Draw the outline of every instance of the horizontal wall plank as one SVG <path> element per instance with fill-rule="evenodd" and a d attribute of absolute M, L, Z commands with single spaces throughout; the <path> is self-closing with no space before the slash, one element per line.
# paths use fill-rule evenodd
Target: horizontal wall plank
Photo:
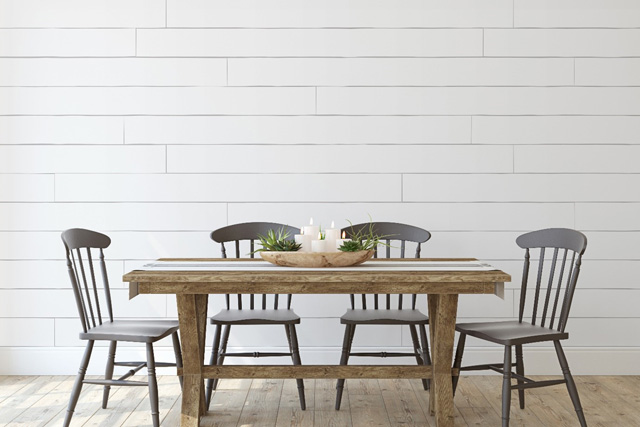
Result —
<path fill-rule="evenodd" d="M 573 59 L 452 58 L 374 58 L 337 58 L 257 58 L 231 59 L 229 61 L 229 85 L 236 86 L 537 86 L 574 85 Z"/>
<path fill-rule="evenodd" d="M 290 224 L 300 227 L 308 222 L 308 217 L 313 217 L 315 223 L 327 226 L 334 220 L 337 227 L 348 227 L 347 219 L 355 224 L 370 221 L 370 216 L 373 221 L 387 221 L 405 223 L 424 228 L 434 233 L 436 239 L 438 231 L 525 231 L 534 229 L 554 227 L 574 227 L 574 205 L 570 203 L 416 203 L 257 203 L 230 203 L 228 207 L 229 224 L 254 221 L 270 221 Z"/>
<path fill-rule="evenodd" d="M 5 317 L 13 318 L 17 317 L 36 318 L 58 317 L 63 318 L 79 318 L 72 289 L 64 290 L 54 290 L 40 289 L 38 290 L 0 290 L 0 312 Z M 112 289 L 111 293 L 114 310 L 114 317 L 130 317 L 134 318 L 145 317 L 166 317 L 166 295 L 147 295 L 143 298 L 128 299 L 128 289 Z M 77 332 L 81 331 L 80 321 L 78 319 Z M 100 305 L 106 312 L 106 306 Z M 102 295 L 100 297 L 103 305 Z M 104 317 L 108 318 L 105 312 Z"/>
<path fill-rule="evenodd" d="M 84 28 L 97 27 L 101 28 L 146 27 L 165 27 L 165 3 L 161 0 L 104 0 L 88 2 L 81 0 L 5 0 L 0 3 L 0 27 L 11 28 L 34 28 L 38 27 L 61 28 Z"/>
<path fill-rule="evenodd" d="M 54 231 L 72 228 L 83 228 L 103 231 L 207 231 L 227 224 L 227 204 L 219 203 L 12 203 L 1 206 L 0 215 L 0 230 L 9 231 Z"/>
<path fill-rule="evenodd" d="M 609 230 L 632 231 L 640 231 L 640 204 L 636 203 L 577 203 L 575 209 L 576 227 L 583 230 Z"/>
<path fill-rule="evenodd" d="M 392 87 L 361 88 L 357 87 L 340 88 L 335 87 L 318 87 L 318 114 L 384 115 L 388 114 L 461 115 L 560 115 L 564 114 L 581 115 L 627 115 L 640 114 L 640 88 L 558 87 L 468 87 L 426 87 L 414 88 Z"/>
<path fill-rule="evenodd" d="M 640 298 L 640 290 L 636 289 L 631 290 L 625 289 L 584 289 L 576 288 L 570 311 L 570 319 L 575 318 L 603 319 L 610 318 L 640 318 L 640 314 L 637 309 L 637 305 Z M 534 299 L 532 293 L 527 292 L 528 298 L 525 307 L 525 316 L 531 317 Z M 548 285 L 544 284 L 542 286 L 538 311 L 538 319 L 541 319 L 542 309 L 544 306 L 546 287 Z M 549 304 L 549 310 L 547 324 L 549 320 L 552 307 L 555 289 L 554 287 Z M 520 298 L 520 290 L 516 290 L 514 297 L 517 302 Z M 604 303 L 609 300 L 612 303 Z M 563 299 L 564 292 L 561 296 Z M 571 324 L 572 320 L 567 323 Z"/>
<path fill-rule="evenodd" d="M 54 175 L 31 175 L 19 174 L 15 175 L 7 174 L 0 174 L 0 202 L 21 202 L 44 201 L 53 201 L 54 197 Z"/>
<path fill-rule="evenodd" d="M 0 117 L 0 144 L 123 144 L 123 119 L 118 117 L 49 117 L 45 116 L 37 117 L 12 116 L 8 117 Z"/>
<path fill-rule="evenodd" d="M 484 56 L 535 57 L 623 57 L 638 56 L 640 52 L 640 30 L 634 29 L 489 29 L 485 30 L 484 49 Z"/>
<path fill-rule="evenodd" d="M 43 115 L 164 115 L 217 114 L 313 114 L 315 110 L 315 92 L 313 88 L 238 88 L 216 87 L 158 87 L 148 88 L 136 87 L 96 88 L 92 87 L 64 88 L 47 87 L 41 88 L 22 87 L 18 88 L 0 88 L 0 114 Z M 65 99 L 65 103 L 60 103 L 59 99 Z"/>
<path fill-rule="evenodd" d="M 433 236 L 429 242 L 423 246 L 421 253 L 421 257 L 428 258 L 467 258 L 490 259 L 522 259 L 522 250 L 515 244 L 515 240 L 520 233 L 515 232 L 441 232 Z"/>
<path fill-rule="evenodd" d="M 479 116 L 473 118 L 473 143 L 503 144 L 637 144 L 640 140 L 640 117 L 592 116 L 585 117 L 575 116 L 564 116 L 534 117 L 530 116 L 518 117 L 499 117 Z"/>
<path fill-rule="evenodd" d="M 54 346 L 54 319 L 26 318 L 16 318 L 12 319 L 6 318 L 0 319 L 0 346 L 41 347 Z"/>
<path fill-rule="evenodd" d="M 348 29 L 174 29 L 142 29 L 137 31 L 137 56 L 155 56 L 187 57 L 196 56 L 225 57 L 289 57 L 293 56 L 314 57 L 355 57 L 388 56 L 400 57 L 441 56 L 482 56 L 482 30 L 478 29 Z"/>
<path fill-rule="evenodd" d="M 592 85 L 597 86 L 640 86 L 640 59 L 634 58 L 577 58 L 575 65 L 575 84 L 586 86 Z"/>
<path fill-rule="evenodd" d="M 135 56 L 135 30 L 130 29 L 0 29 L 0 57 L 27 57 L 31 56 L 46 57 L 112 57 Z"/>
<path fill-rule="evenodd" d="M 640 176 L 624 174 L 556 174 L 466 175 L 446 174 L 448 175 L 406 174 L 403 178 L 403 200 L 413 202 L 572 202 L 640 202 L 640 193 L 635 194 L 626 189 L 640 186 Z"/>
<path fill-rule="evenodd" d="M 613 27 L 640 27 L 640 5 L 633 0 L 516 0 L 514 4 L 514 27 Z"/>
<path fill-rule="evenodd" d="M 71 285 L 66 264 L 66 260 L 15 260 L 11 261 L 0 261 L 0 288 L 5 289 L 70 289 Z M 124 263 L 121 261 L 106 260 L 106 265 L 110 287 L 119 288 L 126 286 L 121 280 L 124 273 Z M 64 257 L 64 251 L 61 241 L 59 245 L 60 258 Z"/>
<path fill-rule="evenodd" d="M 416 144 L 420 143 L 459 144 L 470 142 L 470 117 L 372 117 L 304 116 L 279 117 L 267 116 L 215 116 L 213 117 L 126 117 L 125 122 L 125 143 L 166 144 L 381 144 Z"/>
<path fill-rule="evenodd" d="M 15 146 L 0 146 L 0 173 L 162 173 L 166 171 L 165 147 L 160 146 L 109 145 L 105 146 L 64 146 L 60 145 L 38 146 Z"/>
<path fill-rule="evenodd" d="M 168 146 L 167 157 L 167 172 L 174 173 L 347 173 L 441 173 L 445 172 L 476 173 L 507 173 L 513 171 L 513 153 L 511 147 L 501 146 L 436 146 L 396 145 L 392 147 L 384 145 L 292 146 L 227 146 L 184 145 L 180 146 Z"/>
<path fill-rule="evenodd" d="M 519 173 L 640 173 L 640 145 L 579 146 L 575 145 L 565 146 L 539 146 L 515 146 L 514 151 L 514 172 Z"/>
<path fill-rule="evenodd" d="M 12 58 L 0 59 L 0 86 L 226 86 L 226 59 L 192 58 Z"/>
<path fill-rule="evenodd" d="M 496 27 L 512 26 L 512 2 L 507 0 L 492 0 L 479 4 L 472 0 L 437 0 L 421 1 L 417 0 L 405 1 L 400 4 L 389 0 L 370 1 L 360 0 L 345 2 L 333 0 L 303 4 L 290 0 L 278 0 L 262 1 L 248 0 L 234 1 L 232 5 L 209 2 L 205 0 L 168 0 L 168 27 L 228 27 L 232 28 L 253 27 L 261 28 L 312 27 L 350 28 L 363 27 Z"/>
<path fill-rule="evenodd" d="M 585 233 L 589 240 L 589 249 L 585 254 L 585 258 L 590 259 L 627 260 L 640 260 L 640 247 L 637 243 L 640 236 L 640 232 L 599 232 L 591 231 Z"/>
<path fill-rule="evenodd" d="M 167 201 L 171 202 L 204 201 L 215 202 L 248 201 L 315 201 L 319 202 L 366 201 L 400 201 L 401 193 L 401 175 L 385 175 L 341 174 L 321 175 L 273 174 L 264 175 L 254 174 L 205 175 L 200 174 L 142 175 L 71 175 L 61 174 L 56 177 L 56 201 L 115 201 L 124 202 Z M 94 188 L 103 188 L 102 192 L 96 192 Z"/>

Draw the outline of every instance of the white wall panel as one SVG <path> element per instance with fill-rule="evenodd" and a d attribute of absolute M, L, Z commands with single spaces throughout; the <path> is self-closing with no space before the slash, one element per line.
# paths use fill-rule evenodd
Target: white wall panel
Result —
<path fill-rule="evenodd" d="M 640 231 L 640 204 L 634 203 L 578 203 L 575 209 L 576 227 L 583 230 L 617 230 Z M 615 217 L 615 222 L 610 219 Z"/>
<path fill-rule="evenodd" d="M 78 114 L 97 115 L 141 115 L 238 114 L 312 114 L 315 110 L 315 93 L 313 88 L 257 88 L 197 87 L 156 87 L 152 88 L 130 87 L 105 88 L 95 87 L 61 88 L 47 87 L 43 88 L 27 87 L 18 88 L 0 88 L 0 114 L 45 115 L 74 115 Z M 64 104 L 58 101 L 65 98 Z"/>
<path fill-rule="evenodd" d="M 502 116 L 475 116 L 473 120 L 473 132 L 472 139 L 473 143 L 494 144 L 634 144 L 640 143 L 640 117 L 632 116 L 521 116 L 506 117 Z"/>
<path fill-rule="evenodd" d="M 636 29 L 490 29 L 485 31 L 484 40 L 484 55 L 488 56 L 529 57 L 632 57 L 640 54 L 640 30 Z"/>
<path fill-rule="evenodd" d="M 303 58 L 245 58 L 247 59 L 229 59 L 229 85 L 236 86 L 442 86 L 533 86 L 572 85 L 574 80 L 573 60 L 569 59 L 453 58 L 410 58 L 376 59 L 327 58 L 317 59 Z"/>
<path fill-rule="evenodd" d="M 184 174 L 130 175 L 126 174 L 114 175 L 75 175 L 61 174 L 56 177 L 56 201 L 170 201 L 174 202 L 201 201 L 218 202 L 229 201 L 269 201 L 273 200 L 290 201 L 400 201 L 401 193 L 401 181 L 399 175 L 317 174 L 240 174 L 226 175 Z"/>
<path fill-rule="evenodd" d="M 402 222 L 424 228 L 432 232 L 435 239 L 438 231 L 526 231 L 532 229 L 555 227 L 574 227 L 574 206 L 570 203 L 547 203 L 543 204 L 525 203 L 359 203 L 230 203 L 228 209 L 228 223 L 248 222 L 260 220 L 287 223 L 297 226 L 305 225 L 311 215 L 316 223 L 327 225 L 334 221 L 337 227 L 347 227 L 349 219 L 353 224 L 369 221 L 369 214 L 374 221 Z"/>
<path fill-rule="evenodd" d="M 227 4 L 214 3 L 204 0 L 168 0 L 168 26 L 173 27 L 256 27 L 260 28 L 313 27 L 440 27 L 494 27 L 512 26 L 512 2 L 507 0 L 491 0 L 479 4 L 472 0 L 433 0 L 425 1 L 413 0 L 400 3 L 389 0 L 354 0 L 347 2 L 335 0 L 302 4 L 293 0 L 272 0 L 268 1 L 242 0 Z"/>
<path fill-rule="evenodd" d="M 609 58 L 605 59 L 599 58 L 578 58 L 575 63 L 576 71 L 575 77 L 577 85 L 593 86 L 636 86 L 640 85 L 640 59 L 634 58 Z"/>
<path fill-rule="evenodd" d="M 408 174 L 403 176 L 403 200 L 411 202 L 418 201 L 428 201 L 451 202 L 456 201 L 493 202 L 555 202 L 570 201 L 581 202 L 604 201 L 616 201 L 635 202 L 640 201 L 640 193 L 629 192 L 627 189 L 640 185 L 640 176 L 620 174 L 565 174 L 547 175 L 543 174 L 471 175 L 448 175 Z"/>
<path fill-rule="evenodd" d="M 471 119 L 467 117 L 422 117 L 382 116 L 372 117 L 354 116 L 350 117 L 328 116 L 253 116 L 249 117 L 235 116 L 221 116 L 157 117 L 126 117 L 125 122 L 125 143 L 166 144 L 383 144 L 425 144 L 429 143 L 446 144 L 457 144 L 468 143 L 471 138 Z"/>
<path fill-rule="evenodd" d="M 135 56 L 136 51 L 135 30 L 129 29 L 0 29 L 0 56 L 9 57 L 110 57 Z"/>
<path fill-rule="evenodd" d="M 28 318 L 16 318 L 12 319 L 6 318 L 0 318 L 0 346 L 5 347 L 11 346 L 32 347 L 43 347 L 55 345 L 53 333 L 54 327 L 54 319 Z"/>
<path fill-rule="evenodd" d="M 188 231 L 201 230 L 212 230 L 227 223 L 227 205 L 220 203 L 55 203 L 51 204 L 37 203 L 12 203 L 4 206 L 0 212 L 0 230 L 11 231 L 42 231 L 63 230 L 69 228 L 85 228 L 98 230 L 102 232 L 122 230 Z"/>
<path fill-rule="evenodd" d="M 43 174 L 34 175 L 14 174 L 0 174 L 0 202 L 14 202 L 47 201 L 53 201 L 54 193 L 54 176 Z"/>
<path fill-rule="evenodd" d="M 383 87 L 370 88 L 346 87 L 319 87 L 318 92 L 318 114 L 361 115 L 492 115 L 563 115 L 567 114 L 582 115 L 629 115 L 640 114 L 640 88 L 552 87 L 537 88 L 531 87 L 475 87 L 471 88 L 455 87 L 431 87 L 427 88 Z"/>
<path fill-rule="evenodd" d="M 581 289 L 577 288 L 575 292 L 570 311 L 571 319 L 576 318 L 587 318 L 591 319 L 600 318 L 640 318 L 640 314 L 637 309 L 637 305 L 640 300 L 640 290 L 636 289 L 632 290 L 624 289 Z M 533 307 L 535 288 L 527 290 L 527 302 L 525 305 L 525 316 L 531 318 Z M 537 315 L 539 320 L 541 319 L 546 295 L 547 284 L 543 283 L 541 287 L 540 298 Z M 549 324 L 556 289 L 554 287 L 549 303 L 547 325 Z M 514 297 L 517 302 L 520 298 L 520 290 L 516 290 Z M 564 292 L 564 287 L 561 292 L 560 300 L 559 304 L 563 302 Z M 607 303 L 604 301 L 610 301 L 613 303 Z"/>
<path fill-rule="evenodd" d="M 514 23 L 516 27 L 609 27 L 613 28 L 620 27 L 640 27 L 640 6 L 635 0 L 514 0 Z"/>
<path fill-rule="evenodd" d="M 0 144 L 123 144 L 123 119 L 119 117 L 51 117 L 44 116 L 38 117 L 14 116 L 0 117 Z"/>
<path fill-rule="evenodd" d="M 226 86 L 226 59 L 188 58 L 15 58 L 10 59 L 0 59 L 0 86 Z"/>
<path fill-rule="evenodd" d="M 519 173 L 640 173 L 640 145 L 622 146 L 601 146 L 597 145 L 589 146 L 543 146 L 518 146 L 514 148 L 514 172 Z"/>
<path fill-rule="evenodd" d="M 640 248 L 637 244 L 640 232 L 615 232 L 586 232 L 589 242 L 589 251 L 584 255 L 586 259 L 621 260 L 640 260 Z"/>
<path fill-rule="evenodd" d="M 0 261 L 0 288 L 5 289 L 71 289 L 71 285 L 65 260 L 24 260 Z M 125 286 L 121 280 L 124 273 L 124 266 L 122 261 L 113 261 L 107 258 L 106 263 L 108 278 L 111 287 L 121 287 Z M 59 249 L 61 258 L 64 257 L 64 248 L 60 240 Z M 103 286 L 100 278 L 99 280 L 99 286 Z"/>
<path fill-rule="evenodd" d="M 31 145 L 27 146 L 0 146 L 0 173 L 160 173 L 166 172 L 165 148 L 161 146 L 133 146 L 117 145 L 97 146 L 66 146 L 58 145 L 40 146 Z"/>
<path fill-rule="evenodd" d="M 396 145 L 391 148 L 387 145 L 289 146 L 231 146 L 181 145 L 168 147 L 167 156 L 167 172 L 172 173 L 306 173 L 439 173 L 447 172 L 472 173 L 504 173 L 513 171 L 513 152 L 511 147 L 499 146 L 438 146 Z M 348 159 L 358 159 L 357 163 Z"/>
<path fill-rule="evenodd" d="M 144 27 L 159 27 L 165 25 L 165 3 L 161 0 L 101 0 L 88 2 L 81 0 L 2 0 L 0 4 L 0 27 L 11 28 L 31 28 L 38 27 L 61 28 L 82 28 L 97 27 L 101 28 Z"/>
<path fill-rule="evenodd" d="M 221 57 L 289 57 L 293 56 L 316 57 L 376 57 L 381 56 L 404 57 L 437 56 L 482 56 L 482 31 L 478 29 L 367 29 L 231 29 L 142 29 L 137 31 L 137 56 L 156 56 L 187 57 L 198 56 Z"/>

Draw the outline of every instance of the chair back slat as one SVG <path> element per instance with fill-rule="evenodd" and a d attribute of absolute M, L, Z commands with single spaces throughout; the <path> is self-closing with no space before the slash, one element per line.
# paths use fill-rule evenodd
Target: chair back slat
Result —
<path fill-rule="evenodd" d="M 553 286 L 553 281 L 555 272 L 558 253 L 558 248 L 554 248 L 554 251 L 552 260 L 552 264 L 550 269 L 547 290 L 545 297 L 545 300 L 543 308 L 543 312 L 540 325 L 544 327 L 546 320 L 550 298 Z"/>
<path fill-rule="evenodd" d="M 108 236 L 90 230 L 80 229 L 70 229 L 63 232 L 61 236 L 65 248 L 68 272 L 82 328 L 85 333 L 91 329 L 103 323 L 103 313 L 101 307 L 98 282 L 91 249 L 99 249 L 99 262 L 106 306 L 109 321 L 113 322 L 113 315 L 110 290 L 104 257 L 103 249 L 109 246 L 111 242 Z M 82 254 L 82 249 L 86 249 L 86 259 Z"/>
<path fill-rule="evenodd" d="M 412 310 L 415 310 L 416 308 L 417 299 L 417 295 L 416 294 L 412 294 Z"/>
<path fill-rule="evenodd" d="M 210 235 L 211 239 L 216 242 L 221 244 L 221 252 L 222 258 L 227 258 L 225 243 L 233 243 L 235 248 L 235 258 L 242 258 L 242 242 L 248 242 L 250 253 L 246 255 L 251 258 L 256 258 L 254 253 L 256 241 L 260 236 L 266 236 L 269 230 L 277 231 L 283 228 L 290 234 L 289 239 L 293 239 L 295 234 L 299 233 L 299 229 L 287 225 L 267 222 L 251 222 L 231 225 L 213 231 Z M 266 310 L 268 306 L 268 294 L 260 294 L 260 300 L 256 301 L 255 294 L 249 294 L 246 297 L 241 294 L 236 294 L 237 309 L 243 310 L 243 298 L 248 298 L 244 307 L 248 306 L 250 310 L 261 309 Z M 226 310 L 232 309 L 232 300 L 229 294 L 225 294 Z M 273 309 L 279 309 L 279 295 L 274 293 L 273 302 Z M 289 294 L 287 297 L 287 309 L 290 309 L 292 296 Z"/>
<path fill-rule="evenodd" d="M 388 222 L 376 222 L 372 223 L 363 223 L 346 227 L 341 230 L 349 239 L 361 231 L 367 232 L 371 226 L 375 234 L 382 236 L 386 245 L 384 254 L 387 259 L 392 257 L 391 246 L 393 242 L 400 242 L 400 257 L 405 259 L 406 247 L 406 243 L 411 242 L 416 244 L 415 259 L 420 257 L 421 244 L 429 240 L 431 235 L 428 231 L 414 226 L 404 224 Z M 379 309 L 379 298 L 378 294 L 373 294 L 372 299 L 374 309 Z M 361 309 L 367 309 L 367 294 L 361 294 Z M 391 299 L 391 294 L 386 294 L 385 306 L 387 310 L 391 309 L 392 304 Z M 397 297 L 398 301 L 397 305 L 398 309 L 403 309 L 403 295 L 398 293 Z M 355 295 L 350 295 L 351 308 L 356 310 Z M 415 310 L 416 302 L 416 295 L 412 295 L 412 300 L 411 307 Z M 377 259 L 380 253 L 376 246 L 373 257 Z"/>
<path fill-rule="evenodd" d="M 581 266 L 582 256 L 588 243 L 585 235 L 575 230 L 559 228 L 536 231 L 522 235 L 516 241 L 519 246 L 525 250 L 525 259 L 521 291 L 519 314 L 519 321 L 522 322 L 526 299 L 530 260 L 530 248 L 540 248 L 540 257 L 538 261 L 538 269 L 531 321 L 534 326 L 539 319 L 540 326 L 554 329 L 556 322 L 556 314 L 559 305 L 561 307 L 556 329 L 561 332 L 565 330 Z M 545 254 L 547 249 L 553 249 L 550 266 L 545 273 Z M 542 303 L 540 297 L 541 285 L 546 273 L 547 287 Z M 556 281 L 556 272 L 559 252 L 563 250 L 562 259 L 559 272 Z M 549 306 L 555 287 L 555 294 L 547 327 L 547 317 L 549 313 Z M 572 252 L 571 261 L 567 267 L 568 253 Z M 538 312 L 542 313 L 538 320 Z M 564 280 L 566 270 L 566 283 Z M 562 301 L 560 295 L 563 294 Z M 542 304 L 542 308 L 538 307 Z"/>

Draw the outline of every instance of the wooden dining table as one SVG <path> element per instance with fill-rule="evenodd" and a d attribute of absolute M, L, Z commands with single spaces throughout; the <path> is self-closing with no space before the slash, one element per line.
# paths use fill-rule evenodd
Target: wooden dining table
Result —
<path fill-rule="evenodd" d="M 336 268 L 320 268 L 314 269 L 279 267 L 260 260 L 202 259 L 162 259 L 124 275 L 123 280 L 129 283 L 131 299 L 139 294 L 176 294 L 183 359 L 183 368 L 177 372 L 184 377 L 181 413 L 181 427 L 199 426 L 201 416 L 205 414 L 204 379 L 209 378 L 275 378 L 284 379 L 307 378 L 383 379 L 408 378 L 431 379 L 430 400 L 430 411 L 438 427 L 454 426 L 452 375 L 459 374 L 452 369 L 455 328 L 459 294 L 490 294 L 503 295 L 505 282 L 511 281 L 510 275 L 474 259 L 406 259 L 372 260 L 359 266 Z M 427 295 L 432 358 L 432 364 L 423 366 L 397 365 L 242 365 L 213 366 L 204 364 L 208 302 L 210 294 L 418 294 Z"/>

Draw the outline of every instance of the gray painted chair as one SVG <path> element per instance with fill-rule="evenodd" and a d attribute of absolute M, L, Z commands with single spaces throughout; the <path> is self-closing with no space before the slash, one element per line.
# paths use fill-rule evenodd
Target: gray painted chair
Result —
<path fill-rule="evenodd" d="M 467 323 L 457 324 L 456 329 L 460 334 L 459 341 L 454 361 L 454 367 L 464 371 L 489 369 L 503 374 L 502 401 L 502 426 L 509 426 L 511 391 L 518 390 L 520 408 L 524 409 L 525 403 L 524 389 L 556 385 L 565 383 L 567 387 L 581 426 L 587 426 L 581 405 L 577 389 L 560 342 L 568 338 L 568 334 L 565 330 L 580 270 L 582 256 L 587 246 L 587 239 L 582 233 L 569 229 L 556 228 L 536 231 L 519 236 L 515 242 L 525 250 L 524 269 L 521 290 L 518 321 Z M 534 381 L 525 377 L 522 347 L 525 344 L 545 342 L 553 342 L 563 374 L 564 380 Z M 503 363 L 480 365 L 461 367 L 466 337 L 467 335 L 505 346 Z M 540 249 L 531 321 L 523 321 L 526 301 L 530 263 L 530 249 Z M 515 346 L 516 362 L 512 365 L 512 350 Z M 453 387 L 455 391 L 459 377 L 453 377 Z M 517 379 L 517 385 L 511 385 L 511 376 Z M 544 258 L 553 249 L 551 260 Z M 545 273 L 545 266 L 550 262 L 550 268 Z M 559 270 L 557 273 L 559 255 L 561 259 Z M 516 373 L 512 373 L 512 368 L 515 364 Z M 543 295 L 543 304 L 541 297 L 541 287 Z"/>
<path fill-rule="evenodd" d="M 397 306 L 393 303 L 391 294 L 386 294 L 383 305 L 379 303 L 379 294 L 372 295 L 373 309 L 367 306 L 367 294 L 361 294 L 361 308 L 356 308 L 356 295 L 350 294 L 351 308 L 340 318 L 341 324 L 346 324 L 340 364 L 345 366 L 351 356 L 362 357 L 414 357 L 419 365 L 426 364 L 431 364 L 426 329 L 428 322 L 428 316 L 416 309 L 416 294 L 412 295 L 410 309 L 403 308 L 403 295 L 394 296 L 397 300 Z M 398 352 L 351 352 L 352 343 L 357 325 L 407 325 L 410 329 L 414 349 L 414 353 Z M 426 242 L 431 238 L 431 234 L 426 230 L 413 226 L 404 224 L 387 222 L 373 222 L 374 231 L 377 235 L 388 236 L 386 240 L 385 257 L 391 258 L 391 242 L 400 242 L 400 257 L 405 259 L 406 242 L 412 242 L 416 244 L 415 258 L 420 258 L 421 244 Z M 343 230 L 349 238 L 361 230 L 367 230 L 371 223 L 363 223 L 344 228 Z M 340 409 L 345 379 L 339 379 L 337 383 L 336 410 Z M 428 380 L 423 380 L 423 389 L 428 390 L 430 385 Z M 377 249 L 373 257 L 379 258 L 379 253 Z"/>
<path fill-rule="evenodd" d="M 231 297 L 228 293 L 225 297 L 226 307 L 210 319 L 210 323 L 216 326 L 210 360 L 210 365 L 222 365 L 226 357 L 279 357 L 286 356 L 291 357 L 294 365 L 301 365 L 301 361 L 295 325 L 300 323 L 300 319 L 291 308 L 292 294 L 287 294 L 286 299 L 286 308 L 281 307 L 278 293 L 272 296 L 272 309 L 267 307 L 268 296 L 264 293 L 258 296 L 259 300 L 256 304 L 256 295 L 252 294 L 248 295 L 248 304 L 243 302 L 242 294 L 237 294 L 235 299 L 237 303 L 236 307 L 232 308 Z M 283 325 L 285 330 L 290 352 L 254 352 L 230 353 L 226 351 L 232 325 Z M 276 231 L 282 228 L 290 234 L 290 240 L 298 233 L 299 229 L 282 224 L 265 222 L 253 222 L 231 225 L 211 232 L 211 239 L 221 244 L 222 257 L 227 258 L 225 243 L 231 242 L 235 243 L 235 258 L 241 258 L 241 241 L 249 241 L 250 252 L 255 251 L 255 242 L 260 235 L 265 236 L 270 229 Z M 217 386 L 218 379 L 208 379 L 206 389 L 206 407 L 209 408 L 213 392 Z M 296 379 L 301 409 L 306 409 L 303 379 Z M 256 257 L 252 252 L 250 258 Z"/>
<path fill-rule="evenodd" d="M 148 386 L 152 418 L 154 427 L 159 426 L 159 413 L 158 390 L 155 368 L 173 366 L 182 367 L 182 359 L 178 333 L 178 321 L 114 320 L 109 285 L 103 251 L 112 242 L 108 236 L 93 231 L 75 228 L 64 231 L 61 236 L 65 247 L 68 271 L 82 327 L 79 339 L 88 341 L 72 391 L 63 426 L 69 425 L 82 388 L 83 384 L 95 384 L 104 386 L 102 407 L 106 409 L 111 386 Z M 105 373 L 105 379 L 84 379 L 95 341 L 110 341 L 109 351 Z M 145 343 L 147 358 L 146 362 L 115 362 L 117 341 Z M 172 335 L 176 363 L 163 363 L 155 362 L 153 343 Z M 95 250 L 99 257 L 99 271 L 104 291 L 104 305 L 108 319 L 103 320 L 103 313 L 100 302 L 99 290 L 94 263 Z M 144 367 L 148 368 L 148 382 L 126 380 Z M 127 373 L 116 380 L 112 379 L 115 366 L 125 366 L 131 368 Z"/>

